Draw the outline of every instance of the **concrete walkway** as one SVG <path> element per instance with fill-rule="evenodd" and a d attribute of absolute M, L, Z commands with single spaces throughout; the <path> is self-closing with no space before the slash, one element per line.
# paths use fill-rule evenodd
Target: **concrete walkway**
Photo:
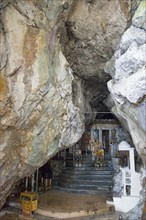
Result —
<path fill-rule="evenodd" d="M 63 218 L 69 218 L 85 216 L 93 215 L 98 213 L 99 214 L 106 214 L 111 213 L 112 209 L 111 211 L 108 205 L 107 207 L 106 201 L 107 197 L 104 195 L 87 195 L 77 194 L 62 192 L 55 190 L 51 190 L 45 193 L 44 193 L 39 196 L 39 208 L 36 213 L 50 217 Z"/>
<path fill-rule="evenodd" d="M 51 218 L 58 219 L 68 219 L 73 218 L 71 219 L 79 218 L 83 219 L 83 217 L 98 216 L 106 215 L 110 215 L 114 213 L 113 207 L 107 205 L 106 202 L 107 197 L 104 195 L 88 195 L 68 193 L 55 190 L 49 190 L 49 191 L 39 194 L 39 204 L 38 209 L 36 212 L 37 214 Z M 18 199 L 17 199 L 11 203 L 15 206 L 13 207 L 18 207 Z M 0 220 L 4 220 L 6 219 L 0 218 Z"/>

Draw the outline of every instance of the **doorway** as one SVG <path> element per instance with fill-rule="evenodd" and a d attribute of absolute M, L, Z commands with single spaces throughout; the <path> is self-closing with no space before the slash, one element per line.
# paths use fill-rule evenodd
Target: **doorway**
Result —
<path fill-rule="evenodd" d="M 105 152 L 109 152 L 109 130 L 102 130 L 102 141 L 105 151 Z"/>

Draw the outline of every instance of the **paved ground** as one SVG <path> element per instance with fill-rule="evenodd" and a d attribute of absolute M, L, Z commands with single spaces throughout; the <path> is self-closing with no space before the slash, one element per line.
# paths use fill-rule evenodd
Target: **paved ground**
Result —
<path fill-rule="evenodd" d="M 87 195 L 68 193 L 62 192 L 54 190 L 51 190 L 44 193 L 39 196 L 39 208 L 44 209 L 49 211 L 60 212 L 72 212 L 86 210 L 91 211 L 103 209 L 107 207 L 106 202 L 107 197 L 104 195 Z"/>
<path fill-rule="evenodd" d="M 52 218 L 40 216 L 38 215 L 28 219 L 29 218 L 19 218 L 19 215 L 15 214 L 6 214 L 5 216 L 1 217 L 0 216 L 0 220 L 60 220 L 57 218 Z M 119 220 L 116 218 L 112 216 L 114 215 L 103 216 L 105 215 L 97 216 L 96 215 L 94 216 L 83 217 L 77 218 L 73 218 L 61 219 L 64 220 Z"/>
<path fill-rule="evenodd" d="M 97 220 L 95 219 L 101 220 L 99 219 L 113 220 L 112 213 L 108 206 L 107 206 L 106 201 L 107 197 L 104 195 L 85 195 L 69 193 L 62 192 L 55 190 L 50 190 L 48 191 L 40 194 L 39 197 L 39 204 L 38 213 L 34 216 L 33 220 L 44 220 L 65 219 L 70 220 L 68 219 L 74 220 L 72 219 L 81 220 Z M 0 218 L 0 220 L 19 220 L 18 215 L 14 214 L 8 214 Z M 16 199 L 14 200 L 17 202 L 20 200 Z M 107 215 L 109 215 L 109 218 L 107 218 Z M 106 216 L 106 218 L 103 217 Z"/>
<path fill-rule="evenodd" d="M 17 214 L 5 214 L 4 216 L 0 217 L 0 220 L 17 220 L 18 216 Z"/>

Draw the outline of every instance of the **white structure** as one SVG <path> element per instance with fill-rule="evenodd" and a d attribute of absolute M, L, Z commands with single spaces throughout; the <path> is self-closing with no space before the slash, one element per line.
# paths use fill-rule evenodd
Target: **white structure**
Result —
<path fill-rule="evenodd" d="M 140 192 L 142 189 L 142 187 L 140 183 L 140 174 L 136 172 L 135 171 L 135 165 L 134 152 L 134 148 L 131 148 L 129 144 L 125 141 L 122 141 L 118 146 L 119 151 L 124 152 L 128 155 L 128 166 L 123 168 L 119 168 L 122 170 L 122 189 L 123 187 L 122 196 L 120 197 L 113 197 L 114 204 L 115 206 L 115 210 L 121 212 L 126 213 L 128 212 L 136 206 L 140 199 Z"/>

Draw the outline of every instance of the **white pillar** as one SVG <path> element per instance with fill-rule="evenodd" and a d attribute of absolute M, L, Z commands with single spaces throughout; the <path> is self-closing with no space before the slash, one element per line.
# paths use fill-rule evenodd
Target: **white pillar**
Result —
<path fill-rule="evenodd" d="M 126 181 L 125 180 L 126 178 L 125 174 L 125 170 L 122 170 L 122 175 L 123 189 L 123 195 L 126 196 Z"/>
<path fill-rule="evenodd" d="M 133 172 L 135 172 L 135 163 L 134 152 L 134 148 L 131 148 L 129 151 L 130 167 L 130 170 Z"/>
<path fill-rule="evenodd" d="M 99 129 L 99 142 L 103 143 L 102 142 L 102 129 Z"/>

